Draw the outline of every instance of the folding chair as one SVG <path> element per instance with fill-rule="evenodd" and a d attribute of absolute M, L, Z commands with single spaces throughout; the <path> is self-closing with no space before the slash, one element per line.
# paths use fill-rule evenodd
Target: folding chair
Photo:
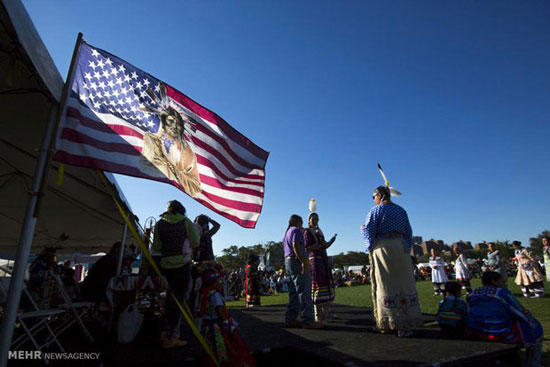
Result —
<path fill-rule="evenodd" d="M 49 274 L 54 278 L 57 289 L 64 302 L 56 306 L 64 309 L 74 317 L 64 324 L 62 328 L 59 332 L 63 331 L 70 327 L 75 322 L 79 325 L 85 336 L 93 343 L 94 339 L 82 320 L 82 316 L 87 313 L 95 306 L 95 302 L 73 302 L 60 276 L 53 271 L 53 269 L 49 269 Z"/>
<path fill-rule="evenodd" d="M 58 338 L 59 332 L 54 331 L 50 325 L 51 322 L 57 319 L 67 312 L 63 309 L 55 309 L 41 310 L 26 287 L 25 285 L 22 290 L 30 302 L 34 311 L 18 313 L 16 319 L 23 329 L 24 333 L 13 340 L 11 344 L 12 349 L 16 350 L 23 345 L 29 340 L 33 344 L 37 351 L 43 352 L 44 348 L 48 348 L 52 343 L 56 344 L 61 352 L 65 351 Z M 7 296 L 9 285 L 11 278 L 5 277 L 0 280 L 0 294 Z M 44 342 L 40 343 L 38 337 L 44 329 L 47 336 Z M 49 362 L 45 357 L 45 353 L 40 353 L 46 366 Z M 12 272 L 2 267 L 2 270 L 9 274 Z"/>

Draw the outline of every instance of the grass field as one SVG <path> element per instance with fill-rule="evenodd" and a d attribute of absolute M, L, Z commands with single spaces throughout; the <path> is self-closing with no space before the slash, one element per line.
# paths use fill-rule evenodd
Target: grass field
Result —
<path fill-rule="evenodd" d="M 537 299 L 533 298 L 527 299 L 522 296 L 520 288 L 513 283 L 513 278 L 509 278 L 509 287 L 511 291 L 526 308 L 542 323 L 544 330 L 543 359 L 543 365 L 550 366 L 550 340 L 549 336 L 550 328 L 550 296 L 548 295 L 542 299 Z M 372 305 L 370 284 L 350 287 L 337 288 L 335 303 L 360 307 L 371 307 Z M 437 306 L 438 302 L 441 297 L 434 297 L 432 283 L 428 281 L 420 281 L 416 283 L 421 306 L 422 313 L 435 314 L 437 311 Z M 262 305 L 288 304 L 288 293 L 283 293 L 270 296 L 262 296 Z M 228 302 L 228 307 L 244 307 L 244 299 L 238 301 Z M 481 279 L 475 279 L 471 281 L 474 288 L 481 286 Z"/>

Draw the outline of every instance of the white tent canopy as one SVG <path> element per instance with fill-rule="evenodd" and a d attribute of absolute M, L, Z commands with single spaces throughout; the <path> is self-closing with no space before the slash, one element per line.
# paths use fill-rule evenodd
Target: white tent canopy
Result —
<path fill-rule="evenodd" d="M 31 252 L 37 254 L 43 247 L 56 247 L 58 253 L 95 253 L 109 250 L 114 242 L 121 240 L 124 225 L 113 198 L 119 199 L 127 213 L 131 212 L 111 175 L 106 175 L 109 187 L 105 187 L 99 175 L 93 170 L 66 166 L 63 185 L 56 185 L 59 164 L 44 165 L 43 144 L 49 142 L 44 138 L 51 129 L 53 118 L 58 107 L 63 86 L 63 81 L 20 0 L 0 0 L 0 136 L 0 253 L 9 255 L 17 253 L 6 301 L 6 306 L 0 329 L 0 366 L 6 366 L 15 323 L 18 303 L 23 286 L 24 271 Z M 35 171 L 43 172 L 46 166 L 47 180 L 34 179 Z M 43 198 L 36 207 L 38 190 Z M 43 190 L 37 187 L 42 181 L 45 185 Z M 27 207 L 32 208 L 34 215 L 27 211 Z"/>
<path fill-rule="evenodd" d="M 12 254 L 16 252 L 40 146 L 53 108 L 58 104 L 63 86 L 63 80 L 23 6 L 19 0 L 0 0 L 0 125 L 1 129 L 0 140 L 0 254 Z M 36 254 L 44 247 L 56 247 L 59 253 L 82 253 L 89 254 L 108 251 L 113 243 L 121 240 L 124 223 L 108 189 L 103 185 L 95 170 L 66 166 L 62 186 L 57 186 L 58 164 L 54 161 L 49 170 L 47 186 L 35 232 L 31 251 Z M 115 196 L 121 202 L 127 212 L 131 211 L 112 175 L 106 174 Z"/>

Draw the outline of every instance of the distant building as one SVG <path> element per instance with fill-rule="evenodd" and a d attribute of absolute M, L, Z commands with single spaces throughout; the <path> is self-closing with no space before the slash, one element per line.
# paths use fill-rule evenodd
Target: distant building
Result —
<path fill-rule="evenodd" d="M 479 243 L 474 246 L 473 247 L 470 241 L 460 241 L 456 242 L 449 246 L 445 244 L 442 240 L 438 240 L 430 239 L 431 240 L 424 241 L 418 244 L 413 244 L 410 252 L 411 256 L 417 257 L 427 255 L 429 256 L 432 248 L 436 250 L 440 254 L 445 254 L 449 255 L 454 258 L 453 251 L 452 251 L 454 247 L 458 247 L 461 252 L 468 253 L 474 250 L 484 249 L 488 248 L 488 243 L 485 242 Z"/>
<path fill-rule="evenodd" d="M 477 250 L 488 249 L 488 242 L 487 244 L 484 240 L 483 242 L 475 244 L 474 246 L 474 250 Z"/>
<path fill-rule="evenodd" d="M 460 251 L 469 251 L 473 250 L 473 248 L 470 241 L 459 241 L 454 243 L 450 246 L 453 248 L 457 246 Z"/>
<path fill-rule="evenodd" d="M 471 256 L 471 251 L 475 250 L 474 249 L 470 241 L 459 241 L 452 244 L 451 247 L 453 249 L 457 246 L 460 251 L 460 252 L 464 254 L 468 257 L 469 256 Z M 451 255 L 451 259 L 455 259 L 456 257 L 452 251 Z"/>
<path fill-rule="evenodd" d="M 415 244 L 411 247 L 411 256 L 412 256 L 416 257 L 424 255 L 422 246 Z"/>
<path fill-rule="evenodd" d="M 413 236 L 412 239 L 412 244 L 414 245 L 418 245 L 423 242 L 423 240 L 422 236 Z"/>
<path fill-rule="evenodd" d="M 419 246 L 419 249 L 414 249 L 415 252 L 415 256 L 428 255 L 431 253 L 432 248 L 439 252 L 443 251 L 447 251 L 447 250 L 446 246 L 442 240 L 436 240 L 430 239 L 432 240 L 424 241 L 418 245 L 414 247 Z"/>

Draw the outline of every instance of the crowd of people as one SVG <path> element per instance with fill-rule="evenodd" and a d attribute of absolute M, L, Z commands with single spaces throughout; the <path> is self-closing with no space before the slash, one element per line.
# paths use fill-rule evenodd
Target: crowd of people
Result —
<path fill-rule="evenodd" d="M 283 240 L 285 263 L 285 269 L 277 272 L 260 270 L 258 257 L 251 254 L 244 270 L 234 271 L 226 275 L 225 296 L 229 295 L 236 299 L 244 295 L 246 308 L 261 306 L 261 296 L 288 291 L 289 299 L 284 326 L 290 328 L 319 329 L 330 319 L 330 303 L 335 299 L 335 288 L 348 282 L 372 283 L 374 330 L 383 333 L 396 332 L 399 337 L 411 336 L 415 327 L 423 325 L 416 288 L 414 267 L 410 255 L 412 232 L 406 211 L 391 201 L 390 191 L 381 185 L 373 193 L 374 206 L 368 214 L 365 225 L 360 228 L 366 243 L 370 262 L 369 269 L 365 265 L 358 274 L 332 271 L 326 251 L 336 240 L 336 234 L 327 241 L 319 225 L 319 215 L 313 211 L 308 218 L 308 225 L 304 229 L 302 217 L 292 214 Z M 529 365 L 540 365 L 542 330 L 540 324 L 513 296 L 507 289 L 507 278 L 515 270 L 516 276 L 515 281 L 526 297 L 542 297 L 544 293 L 542 273 L 539 263 L 527 249 L 521 247 L 521 243 L 514 241 L 516 262 L 506 263 L 494 244 L 490 243 L 486 261 L 470 264 L 458 247 L 453 248 L 455 259 L 454 264 L 446 264 L 435 249 L 431 250 L 428 275 L 434 285 L 434 295 L 443 295 L 444 299 L 440 302 L 437 319 L 441 327 L 443 337 L 466 338 L 522 344 L 527 347 Z M 471 279 L 477 275 L 482 277 L 483 287 L 472 290 Z M 550 258 L 548 238 L 544 238 L 545 260 Z M 466 301 L 461 299 L 463 289 L 468 296 Z"/>
<path fill-rule="evenodd" d="M 434 285 L 434 295 L 442 295 L 445 283 L 452 277 L 459 282 L 469 295 L 472 291 L 470 281 L 476 274 L 471 268 L 478 270 L 480 275 L 488 271 L 497 272 L 505 281 L 511 276 L 515 276 L 515 283 L 521 288 L 524 298 L 544 298 L 544 283 L 543 283 L 545 268 L 541 260 L 537 259 L 530 250 L 522 247 L 520 241 L 513 241 L 512 245 L 515 251 L 515 257 L 505 261 L 493 242 L 488 244 L 487 258 L 482 261 L 478 260 L 470 264 L 464 255 L 458 249 L 454 248 L 456 259 L 452 265 L 448 265 L 435 249 L 431 249 L 431 255 L 429 259 L 429 267 L 421 267 L 415 273 L 417 277 L 421 277 L 423 280 L 430 279 Z M 543 239 L 545 256 L 549 249 L 548 240 L 545 236 Z"/>
<path fill-rule="evenodd" d="M 216 221 L 204 215 L 198 215 L 193 222 L 187 217 L 185 208 L 178 200 L 168 202 L 166 210 L 160 217 L 153 230 L 152 256 L 168 287 L 161 309 L 164 322 L 158 341 L 163 348 L 182 347 L 186 345 L 183 335 L 191 334 L 184 329 L 191 329 L 182 315 L 182 309 L 186 309 L 199 327 L 201 334 L 213 353 L 216 363 L 206 356 L 204 361 L 210 361 L 212 365 L 223 364 L 231 360 L 233 365 L 242 365 L 253 366 L 254 362 L 225 306 L 227 288 L 226 275 L 222 267 L 215 264 L 212 246 L 212 238 L 221 226 Z M 74 298 L 95 302 L 98 306 L 97 310 L 110 301 L 107 294 L 109 281 L 118 275 L 131 273 L 130 265 L 135 259 L 135 250 L 125 246 L 124 251 L 125 256 L 121 256 L 122 244 L 118 242 L 113 245 L 108 253 L 93 264 L 82 282 L 76 282 L 69 260 L 61 266 L 57 265 L 54 249 L 45 249 L 32 263 L 29 270 L 30 276 L 27 284 L 35 299 L 51 301 L 53 284 L 51 277 L 52 271 L 59 275 Z M 140 271 L 154 275 L 144 260 Z M 240 279 L 240 274 L 233 274 L 233 279 Z"/>
<path fill-rule="evenodd" d="M 488 263 L 488 259 L 468 259 L 468 268 L 473 278 L 481 278 L 482 274 L 489 269 Z M 429 264 L 421 263 L 419 264 L 415 264 L 414 271 L 416 280 L 431 280 L 433 268 Z M 513 257 L 503 261 L 503 270 L 510 276 L 515 276 L 517 272 L 517 260 Z M 455 263 L 453 259 L 450 263 L 445 262 L 442 266 L 442 268 L 447 275 L 454 278 L 455 273 L 454 267 Z"/>
<path fill-rule="evenodd" d="M 342 271 L 333 269 L 332 274 L 333 279 L 335 288 L 346 286 L 350 286 L 360 284 L 369 284 L 369 276 L 368 271 L 366 266 L 364 266 L 359 273 L 357 273 L 351 270 L 346 271 Z"/>
<path fill-rule="evenodd" d="M 373 192 L 374 205 L 360 229 L 371 262 L 357 273 L 333 271 L 326 251 L 336 240 L 336 234 L 327 240 L 319 226 L 319 213 L 310 212 L 306 227 L 298 214 L 291 215 L 284 237 L 284 268 L 276 271 L 259 267 L 259 256 L 251 253 L 244 268 L 227 272 L 215 260 L 212 248 L 212 238 L 220 228 L 219 224 L 203 214 L 192 221 L 187 217 L 185 208 L 177 201 L 170 201 L 154 229 L 152 254 L 169 287 L 165 310 L 165 323 L 160 338 L 161 345 L 167 348 L 185 345 L 180 328 L 182 324 L 181 306 L 188 303 L 205 339 L 214 351 L 218 363 L 239 357 L 246 362 L 249 354 L 225 306 L 225 300 L 245 298 L 245 307 L 250 309 L 261 305 L 261 296 L 288 292 L 289 300 L 284 319 L 284 328 L 318 329 L 331 319 L 330 304 L 335 300 L 335 287 L 353 283 L 371 283 L 374 322 L 373 332 L 395 333 L 400 337 L 410 337 L 416 327 L 423 325 L 416 285 L 416 279 L 431 279 L 435 296 L 443 296 L 436 315 L 443 337 L 480 339 L 522 344 L 528 348 L 528 361 L 532 366 L 540 365 L 542 329 L 539 322 L 521 305 L 507 289 L 507 279 L 515 271 L 515 281 L 525 297 L 540 298 L 544 296 L 543 272 L 540 261 L 517 241 L 513 242 L 516 262 L 506 262 L 493 243 L 489 244 L 487 259 L 471 264 L 457 246 L 453 248 L 454 262 L 448 265 L 436 249 L 431 249 L 428 267 L 418 267 L 411 261 L 412 231 L 406 211 L 391 201 L 391 192 L 386 186 L 379 186 Z M 74 282 L 74 271 L 67 262 L 57 270 L 76 298 L 98 301 L 105 297 L 105 290 L 110 278 L 116 275 L 121 243 L 115 243 L 109 252 L 92 267 L 82 283 Z M 31 266 L 29 289 L 34 292 L 44 290 L 45 269 L 54 264 L 52 253 L 45 250 Z M 550 240 L 544 237 L 544 267 L 550 266 Z M 477 274 L 481 275 L 483 286 L 473 290 L 470 281 Z M 468 297 L 462 300 L 463 289 Z M 237 351 L 241 357 L 233 355 Z"/>
<path fill-rule="evenodd" d="M 263 296 L 271 295 L 281 293 L 287 293 L 289 280 L 284 269 L 279 269 L 279 271 L 261 269 L 261 266 L 258 266 L 257 275 L 257 281 L 259 283 L 255 287 L 256 292 Z M 223 278 L 226 298 L 230 300 L 238 300 L 242 297 L 246 297 L 247 289 L 245 289 L 246 283 L 246 275 L 245 269 L 241 269 L 230 271 Z M 248 260 L 253 259 L 257 256 L 253 256 Z"/>
<path fill-rule="evenodd" d="M 215 267 L 211 237 L 219 227 L 208 218 L 194 224 L 185 219 L 175 220 L 168 209 L 162 219 L 171 224 L 183 221 L 186 232 L 171 233 L 165 228 L 175 228 L 158 221 L 154 236 L 162 245 L 161 269 L 175 295 L 195 306 L 195 314 L 203 317 L 202 332 L 212 345 L 224 339 L 223 324 L 232 322 L 225 308 L 225 299 L 245 298 L 245 307 L 249 309 L 261 306 L 261 296 L 288 291 L 289 299 L 284 318 L 284 328 L 320 329 L 330 318 L 330 304 L 335 298 L 335 288 L 348 282 L 372 283 L 374 331 L 385 333 L 395 333 L 400 337 L 410 337 L 416 327 L 423 325 L 416 285 L 415 268 L 411 260 L 412 230 L 405 210 L 392 202 L 390 190 L 381 185 L 373 193 L 374 206 L 368 213 L 365 225 L 360 228 L 369 253 L 370 267 L 364 266 L 358 274 L 332 271 L 326 251 L 336 240 L 336 235 L 327 240 L 319 226 L 319 214 L 310 212 L 306 227 L 300 215 L 292 215 L 284 235 L 284 269 L 274 271 L 259 267 L 259 257 L 251 253 L 244 268 L 226 273 L 220 266 Z M 494 244 L 489 244 L 487 259 L 471 264 L 457 246 L 453 249 L 455 261 L 449 265 L 433 248 L 429 261 L 429 271 L 424 275 L 434 283 L 434 295 L 442 295 L 437 317 L 443 337 L 479 339 L 521 344 L 527 347 L 529 365 L 540 365 L 542 330 L 540 324 L 514 297 L 507 289 L 507 280 L 513 267 L 506 263 Z M 538 260 L 515 240 L 516 280 L 526 298 L 544 296 L 543 275 Z M 176 318 L 171 316 L 171 308 L 167 307 L 166 327 L 162 336 L 168 345 L 177 345 Z M 192 271 L 186 269 L 186 245 L 181 241 L 182 237 L 188 240 L 190 256 L 196 264 Z M 177 282 L 189 276 L 191 292 L 178 288 Z M 482 288 L 472 289 L 471 280 L 476 274 L 482 276 Z M 171 281 L 170 270 L 176 262 L 181 273 Z M 550 257 L 548 239 L 544 238 L 546 261 Z M 468 294 L 466 300 L 461 299 L 463 290 Z M 226 343 L 231 343 L 225 334 Z"/>

